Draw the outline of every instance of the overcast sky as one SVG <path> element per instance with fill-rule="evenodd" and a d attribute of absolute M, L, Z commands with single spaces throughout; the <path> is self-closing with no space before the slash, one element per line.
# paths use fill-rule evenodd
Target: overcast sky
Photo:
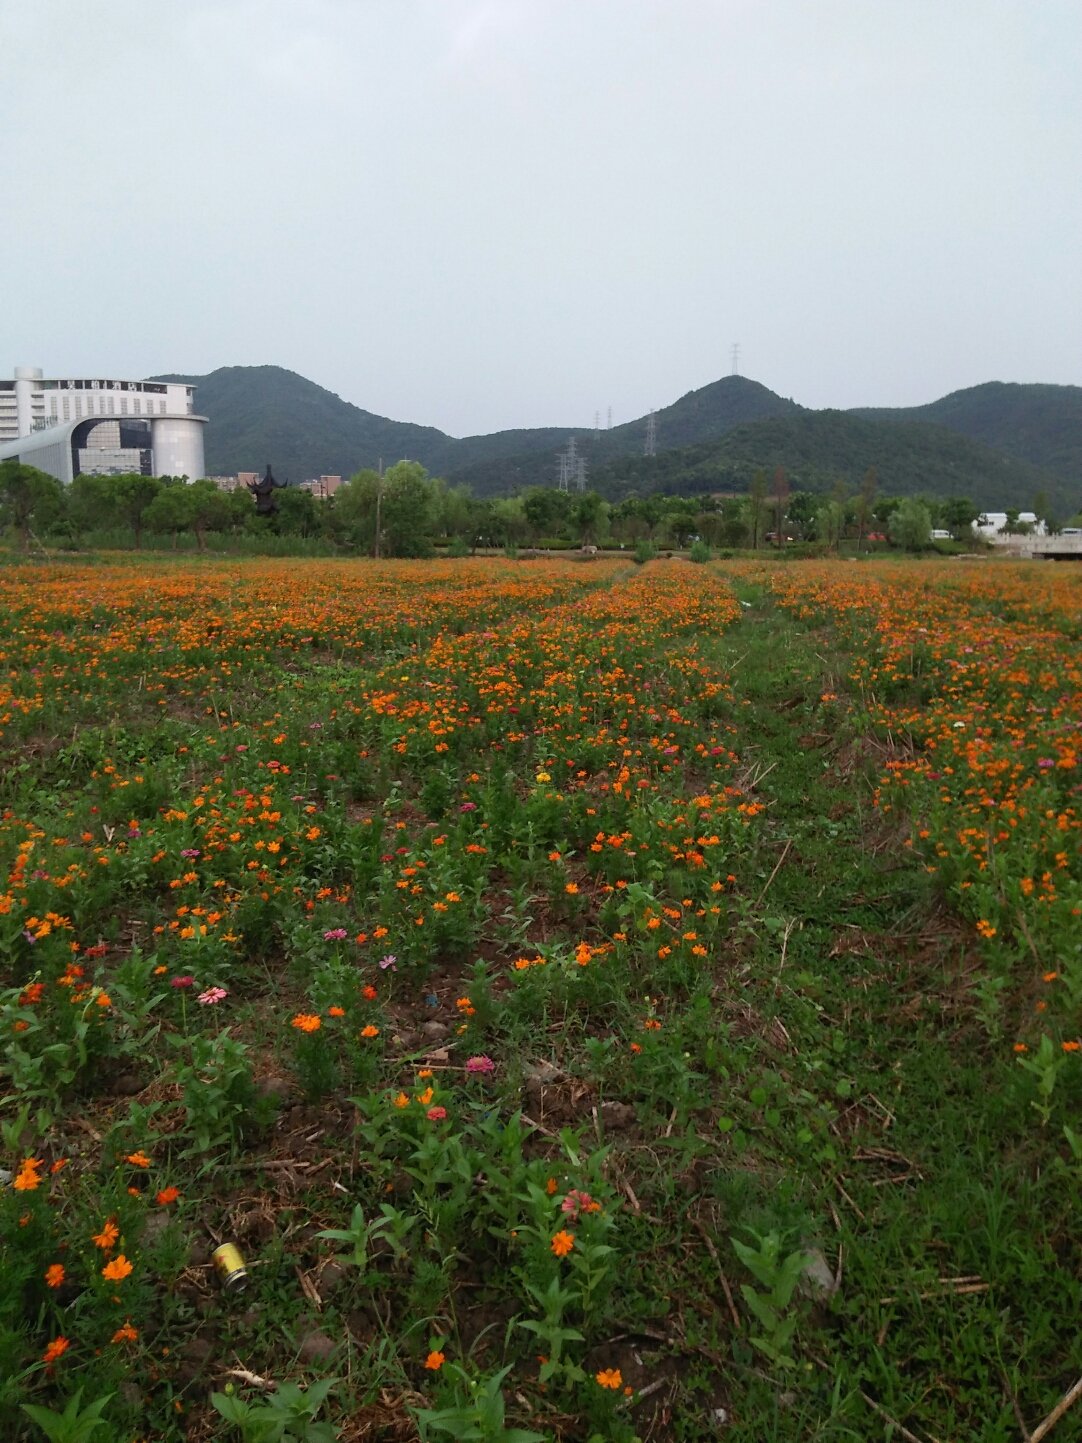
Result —
<path fill-rule="evenodd" d="M 295 370 L 369 411 L 465 434 L 517 426 L 625 421 L 731 372 L 733 342 L 740 342 L 739 371 L 809 406 L 910 405 L 989 379 L 1082 384 L 1082 0 L 0 0 L 0 376 L 29 363 L 52 375 L 136 377 L 171 370 L 201 374 L 223 365 L 273 363 Z"/>

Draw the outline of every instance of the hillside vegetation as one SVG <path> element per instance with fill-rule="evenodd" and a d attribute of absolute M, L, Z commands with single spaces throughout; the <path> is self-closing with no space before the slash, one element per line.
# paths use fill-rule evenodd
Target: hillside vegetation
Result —
<path fill-rule="evenodd" d="M 969 494 L 981 508 L 1030 507 L 1042 493 L 1055 513 L 1068 517 L 1082 506 L 1082 387 L 990 384 L 957 392 L 921 408 L 813 412 L 743 376 L 728 376 L 688 393 L 655 413 L 657 456 L 645 458 L 646 416 L 597 432 L 588 427 L 539 427 L 455 439 L 436 428 L 392 420 L 363 410 L 291 371 L 269 365 L 225 367 L 206 375 L 174 377 L 196 386 L 198 411 L 207 415 L 207 470 L 212 474 L 262 469 L 269 459 L 282 480 L 354 472 L 408 457 L 483 498 L 556 482 L 558 453 L 574 435 L 592 488 L 612 498 L 631 493 L 741 491 L 757 468 L 785 467 L 794 486 L 828 491 L 839 479 L 854 487 L 869 467 L 876 466 L 882 487 L 897 494 Z"/>
<path fill-rule="evenodd" d="M 953 393 L 927 405 L 901 409 L 862 409 L 850 413 L 867 419 L 887 421 L 931 421 L 1046 469 L 1082 490 L 1082 387 L 1074 386 L 990 382 Z"/>
<path fill-rule="evenodd" d="M 685 494 L 746 490 L 755 469 L 785 467 L 792 488 L 825 492 L 840 480 L 855 490 L 868 468 L 875 466 L 880 489 L 891 495 L 968 495 L 982 508 L 995 509 L 1029 505 L 1040 491 L 1062 516 L 1078 508 L 1077 492 L 1049 472 L 928 423 L 874 422 L 839 411 L 821 411 L 738 426 L 718 440 L 644 457 L 626 458 L 597 469 L 590 481 L 605 496 L 658 491 Z"/>

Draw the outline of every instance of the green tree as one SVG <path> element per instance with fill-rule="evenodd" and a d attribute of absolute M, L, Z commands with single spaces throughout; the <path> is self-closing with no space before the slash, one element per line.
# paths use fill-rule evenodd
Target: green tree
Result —
<path fill-rule="evenodd" d="M 91 474 L 80 474 L 74 478 L 68 490 L 68 515 L 75 534 L 81 536 L 90 531 L 108 526 L 117 519 L 117 495 L 113 477 Z"/>
<path fill-rule="evenodd" d="M 571 495 L 554 487 L 535 487 L 526 491 L 522 497 L 524 513 L 532 540 L 537 541 L 546 536 L 556 535 L 568 522 L 572 507 Z"/>
<path fill-rule="evenodd" d="M 815 533 L 817 539 L 827 544 L 830 549 L 837 550 L 845 527 L 845 503 L 841 500 L 834 498 L 821 502 L 815 513 Z"/>
<path fill-rule="evenodd" d="M 788 506 L 788 515 L 789 523 L 801 539 L 807 539 L 814 529 L 814 522 L 817 503 L 817 498 L 807 491 L 797 491 L 791 495 Z"/>
<path fill-rule="evenodd" d="M 942 505 L 941 512 L 944 525 L 956 540 L 968 537 L 972 531 L 972 522 L 977 519 L 979 511 L 968 497 L 947 497 Z"/>
<path fill-rule="evenodd" d="M 33 467 L 12 459 L 0 464 L 0 518 L 4 525 L 13 527 L 18 535 L 21 547 L 26 549 L 39 530 L 44 530 L 61 517 L 64 504 L 63 492 L 60 482 L 52 476 Z"/>
<path fill-rule="evenodd" d="M 141 548 L 145 513 L 162 489 L 163 482 L 159 479 L 135 473 L 127 473 L 112 478 L 115 492 L 117 510 L 124 522 L 132 528 L 136 548 Z"/>
<path fill-rule="evenodd" d="M 907 497 L 901 500 L 890 516 L 888 530 L 892 543 L 909 551 L 919 551 L 930 543 L 932 526 L 930 512 L 917 498 Z"/>
<path fill-rule="evenodd" d="M 277 496 L 279 529 L 282 534 L 307 538 L 317 533 L 319 527 L 318 504 L 311 493 L 296 486 L 290 486 L 283 489 Z"/>
<path fill-rule="evenodd" d="M 518 496 L 497 498 L 492 502 L 491 515 L 492 540 L 495 545 L 517 545 L 527 536 L 529 525 L 525 513 L 523 497 Z"/>
<path fill-rule="evenodd" d="M 748 521 L 744 506 L 738 498 L 728 497 L 721 502 L 719 528 L 721 542 L 727 547 L 738 547 L 743 545 L 748 535 Z"/>
<path fill-rule="evenodd" d="M 212 481 L 204 479 L 183 487 L 189 494 L 190 524 L 195 534 L 199 551 L 206 550 L 206 533 L 224 531 L 229 526 L 230 510 L 225 494 L 218 489 Z"/>
<path fill-rule="evenodd" d="M 583 546 L 595 541 L 601 532 L 603 522 L 605 518 L 605 507 L 601 497 L 596 492 L 586 491 L 576 497 L 572 507 L 570 520 L 575 533 Z"/>
<path fill-rule="evenodd" d="M 376 537 L 377 516 L 381 508 L 383 480 L 373 468 L 365 468 L 351 477 L 324 506 L 330 508 L 324 514 L 324 520 L 333 538 L 352 548 L 377 554 Z"/>
<path fill-rule="evenodd" d="M 174 550 L 180 533 L 191 528 L 193 517 L 193 501 L 189 488 L 183 485 L 170 484 L 159 488 L 158 492 L 140 516 L 140 538 L 144 527 L 154 533 L 171 535 Z"/>
<path fill-rule="evenodd" d="M 413 461 L 400 461 L 388 469 L 383 478 L 381 516 L 381 546 L 389 557 L 421 557 L 431 555 L 436 518 L 437 487 L 421 464 Z"/>

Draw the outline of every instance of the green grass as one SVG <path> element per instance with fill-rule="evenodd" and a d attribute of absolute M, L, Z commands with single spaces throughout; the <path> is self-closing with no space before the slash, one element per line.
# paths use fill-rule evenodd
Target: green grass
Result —
<path fill-rule="evenodd" d="M 229 1436 L 206 1400 L 233 1365 L 275 1379 L 334 1378 L 327 1410 L 348 1439 L 406 1437 L 422 1396 L 465 1429 L 479 1397 L 503 1395 L 516 1424 L 564 1440 L 796 1443 L 809 1439 L 1013 1440 L 1043 1417 L 1080 1372 L 1078 1186 L 1042 1131 L 1009 1051 L 990 1043 L 972 985 L 980 960 L 893 818 L 871 803 L 887 743 L 867 735 L 837 634 L 793 622 L 760 587 L 737 581 L 744 616 L 724 633 L 657 640 L 637 681 L 664 694 L 690 656 L 731 683 L 719 697 L 683 699 L 702 731 L 728 727 L 752 823 L 727 825 L 711 866 L 732 877 L 704 959 L 637 943 L 582 970 L 571 960 L 575 940 L 633 930 L 650 898 L 678 901 L 698 883 L 656 854 L 670 817 L 660 796 L 628 890 L 586 900 L 554 883 L 550 847 L 583 883 L 604 804 L 551 807 L 525 758 L 526 796 L 492 766 L 479 788 L 489 858 L 454 880 L 479 919 L 476 936 L 386 975 L 392 997 L 370 1050 L 342 1048 L 324 1077 L 296 1034 L 284 1055 L 273 1014 L 322 1008 L 357 978 L 355 966 L 318 942 L 325 924 L 292 898 L 248 893 L 237 913 L 238 955 L 214 954 L 239 1005 L 224 1024 L 286 1095 L 258 1096 L 240 1079 L 238 1136 L 201 1150 L 173 1106 L 182 1032 L 214 1037 L 219 1017 L 192 1005 L 180 1026 L 177 994 L 141 998 L 138 956 L 114 973 L 116 1004 L 157 1024 L 121 1063 L 139 1073 L 138 1104 L 90 1082 L 67 1101 L 114 1154 L 152 1143 L 184 1199 L 151 1230 L 123 1192 L 98 1197 L 90 1180 L 66 1205 L 69 1220 L 128 1208 L 145 1261 L 138 1365 L 128 1368 L 107 1351 L 93 1376 L 132 1435 L 198 1440 Z M 313 719 L 327 720 L 326 853 L 309 859 L 305 882 L 354 883 L 373 915 L 395 903 L 394 883 L 377 872 L 371 820 L 409 844 L 463 823 L 455 759 L 411 778 L 384 756 L 358 766 L 358 733 L 333 718 L 350 683 L 344 668 L 311 665 L 300 679 L 250 669 L 219 697 L 306 739 Z M 54 831 L 84 793 L 111 828 L 201 787 L 218 764 L 218 718 L 140 716 L 135 701 L 59 750 L 29 751 L 4 780 L 5 805 L 35 805 Z M 553 1259 L 551 1177 L 604 1203 L 575 1221 L 576 1249 L 559 1267 Z M 427 1065 L 456 1125 L 435 1133 L 420 1109 L 389 1106 L 387 1089 Z M 318 1235 L 347 1228 L 356 1207 L 369 1225 L 387 1208 L 406 1230 L 401 1250 L 374 1234 L 363 1257 Z M 209 1239 L 236 1239 L 252 1265 L 246 1293 L 223 1293 L 208 1274 Z M 147 948 L 156 911 L 172 904 L 131 858 L 129 865 L 134 929 Z M 30 1394 L 1 1331 L 0 1361 L 13 1358 L 0 1398 L 5 1437 L 32 1438 L 15 1404 Z M 797 1255 L 814 1251 L 839 1286 L 828 1296 L 789 1286 Z M 495 1075 L 451 1079 L 453 1064 L 476 1052 L 499 1059 Z M 106 755 L 145 779 L 113 793 L 100 775 Z M 616 1367 L 633 1396 L 599 1390 L 592 1376 Z M 29 1381 L 60 1407 L 61 1383 L 38 1372 Z M 515 952 L 545 955 L 546 966 L 509 973 Z M 437 1376 L 421 1360 L 438 1350 L 451 1360 Z"/>

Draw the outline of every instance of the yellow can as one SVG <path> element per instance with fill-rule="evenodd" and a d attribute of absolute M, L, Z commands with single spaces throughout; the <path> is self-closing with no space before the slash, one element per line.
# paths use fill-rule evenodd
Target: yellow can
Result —
<path fill-rule="evenodd" d="M 221 1280 L 224 1289 L 234 1291 L 241 1290 L 246 1286 L 248 1275 L 244 1259 L 238 1248 L 233 1243 L 227 1243 L 216 1248 L 212 1255 L 212 1260 Z"/>

